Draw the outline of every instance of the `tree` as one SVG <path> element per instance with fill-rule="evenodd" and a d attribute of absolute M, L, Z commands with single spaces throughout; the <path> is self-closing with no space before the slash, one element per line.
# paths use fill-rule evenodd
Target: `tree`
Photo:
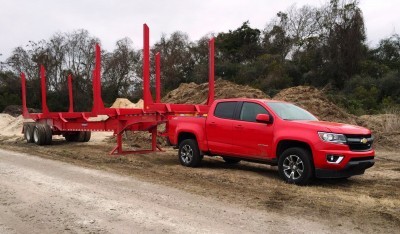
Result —
<path fill-rule="evenodd" d="M 331 0 L 330 4 L 323 8 L 318 14 L 318 23 L 322 31 L 319 37 L 323 44 L 323 49 L 322 51 L 323 59 L 327 61 L 321 74 L 321 75 L 329 77 L 331 82 L 339 89 L 343 88 L 345 81 L 360 71 L 360 63 L 364 56 L 365 48 L 364 42 L 365 40 L 365 33 L 364 22 L 361 9 L 358 6 L 358 0 L 347 1 Z"/>
<path fill-rule="evenodd" d="M 116 49 L 111 53 L 106 53 L 104 57 L 104 73 L 103 77 L 104 81 L 103 89 L 103 93 L 107 94 L 102 96 L 104 96 L 104 101 L 111 104 L 117 97 L 126 97 L 130 96 L 134 86 L 134 82 L 138 82 L 140 76 L 141 78 L 141 74 L 137 74 L 134 69 L 134 66 L 140 62 L 140 56 L 139 52 L 134 50 L 132 46 L 132 42 L 129 38 L 125 38 L 120 40 L 116 44 Z"/>
<path fill-rule="evenodd" d="M 74 94 L 75 100 L 81 100 L 75 103 L 76 110 L 88 110 L 91 105 L 91 96 L 92 90 L 91 85 L 92 71 L 94 67 L 94 52 L 95 44 L 99 42 L 97 38 L 91 37 L 88 31 L 84 30 L 78 30 L 71 33 L 58 33 L 52 36 L 48 41 L 44 40 L 37 42 L 30 41 L 25 47 L 17 47 L 6 61 L 11 71 L 18 75 L 22 72 L 26 73 L 27 77 L 27 90 L 29 97 L 28 104 L 35 108 L 40 108 L 40 92 L 39 69 L 40 65 L 44 65 L 46 69 L 46 73 L 48 94 L 48 105 L 51 110 L 66 110 L 68 102 L 67 82 L 66 81 L 68 74 L 72 74 L 74 78 L 73 86 L 74 86 Z"/>
<path fill-rule="evenodd" d="M 152 50 L 153 58 L 154 58 L 155 53 L 160 52 L 161 54 L 161 78 L 163 82 L 163 89 L 166 91 L 172 90 L 172 89 L 177 87 L 181 83 L 187 83 L 193 81 L 193 69 L 195 62 L 190 52 L 193 43 L 189 41 L 189 38 L 187 34 L 178 31 L 173 33 L 168 38 L 165 34 L 161 37 L 160 41 L 156 42 Z"/>
<path fill-rule="evenodd" d="M 216 38 L 216 45 L 220 54 L 217 56 L 222 60 L 227 60 L 234 63 L 242 63 L 254 61 L 262 52 L 262 49 L 260 45 L 260 30 L 251 28 L 249 25 L 249 21 L 247 21 L 242 24 L 242 26 L 233 31 L 230 30 L 228 33 L 219 33 Z"/>
<path fill-rule="evenodd" d="M 238 83 L 257 83 L 257 79 L 259 75 L 253 72 L 257 73 L 257 69 L 253 66 L 258 57 L 264 53 L 261 44 L 261 34 L 260 30 L 250 27 L 248 20 L 235 30 L 231 30 L 227 33 L 219 33 L 216 38 L 216 75 Z"/>
<path fill-rule="evenodd" d="M 398 34 L 394 34 L 388 38 L 381 40 L 378 47 L 372 51 L 374 56 L 376 60 L 385 65 L 390 69 L 400 71 L 400 37 Z"/>
<path fill-rule="evenodd" d="M 17 105 L 21 104 L 21 87 L 19 77 L 12 73 L 13 72 L 5 71 L 7 72 L 0 71 L 0 112 L 2 112 L 5 107 L 9 105 Z"/>

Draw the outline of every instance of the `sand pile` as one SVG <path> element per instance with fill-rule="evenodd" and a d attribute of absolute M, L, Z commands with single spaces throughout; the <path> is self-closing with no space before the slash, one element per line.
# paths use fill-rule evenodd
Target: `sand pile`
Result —
<path fill-rule="evenodd" d="M 132 103 L 131 101 L 125 98 L 117 98 L 111 107 L 112 108 L 143 108 L 143 100 L 141 99 L 136 103 Z"/>
<path fill-rule="evenodd" d="M 2 113 L 1 115 L 0 113 L 0 137 L 6 137 L 3 140 L 5 139 L 7 141 L 12 142 L 20 140 L 23 138 L 22 131 L 22 127 L 24 122 L 28 121 L 30 120 L 25 120 L 21 115 L 17 117 L 14 117 L 8 114 L 6 114 Z"/>
<path fill-rule="evenodd" d="M 14 117 L 8 114 L 0 114 L 0 127 L 1 135 L 8 136 L 14 136 L 16 135 L 21 136 L 22 128 L 24 122 L 28 120 L 24 120 L 22 116 Z"/>
<path fill-rule="evenodd" d="M 272 99 L 287 101 L 295 104 L 307 110 L 313 114 L 321 120 L 345 123 L 355 124 L 359 123 L 357 117 L 348 113 L 329 100 L 321 91 L 313 87 L 305 86 L 298 86 L 282 90 Z"/>
<path fill-rule="evenodd" d="M 169 103 L 175 103 L 180 104 L 184 103 L 191 104 L 203 104 L 207 101 L 208 93 L 208 83 L 197 84 L 193 83 L 183 83 L 176 89 L 169 92 L 162 100 L 162 102 Z M 245 86 L 236 84 L 219 78 L 215 82 L 215 99 L 234 98 L 240 98 L 244 97 L 251 98 L 269 98 L 265 93 L 258 89 L 253 88 L 249 86 Z"/>

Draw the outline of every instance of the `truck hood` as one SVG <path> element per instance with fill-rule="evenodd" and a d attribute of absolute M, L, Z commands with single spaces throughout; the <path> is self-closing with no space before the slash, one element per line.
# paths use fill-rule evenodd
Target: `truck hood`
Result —
<path fill-rule="evenodd" d="M 319 129 L 319 131 L 327 131 L 335 133 L 346 134 L 367 135 L 372 133 L 369 129 L 363 127 L 352 125 L 333 122 L 319 121 L 291 121 L 304 125 L 302 124 L 307 125 L 314 128 Z"/>

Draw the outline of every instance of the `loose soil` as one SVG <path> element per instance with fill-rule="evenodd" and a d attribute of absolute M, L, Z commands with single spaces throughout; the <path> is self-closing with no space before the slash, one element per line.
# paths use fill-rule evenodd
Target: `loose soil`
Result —
<path fill-rule="evenodd" d="M 168 103 L 176 103 L 180 104 L 184 103 L 191 104 L 202 104 L 206 103 L 208 95 L 208 83 L 197 84 L 193 83 L 182 83 L 177 89 L 173 90 L 166 95 L 162 100 L 163 102 Z M 253 88 L 249 86 L 245 86 L 236 84 L 219 78 L 215 82 L 215 99 L 238 98 L 255 98 L 259 99 L 264 98 L 270 98 L 265 93 L 258 89 Z"/>
<path fill-rule="evenodd" d="M 345 123 L 352 124 L 357 124 L 357 117 L 348 113 L 338 106 L 330 101 L 321 91 L 313 87 L 307 86 L 298 86 L 282 90 L 272 98 L 293 103 L 307 110 L 313 114 L 321 120 L 328 121 Z"/>

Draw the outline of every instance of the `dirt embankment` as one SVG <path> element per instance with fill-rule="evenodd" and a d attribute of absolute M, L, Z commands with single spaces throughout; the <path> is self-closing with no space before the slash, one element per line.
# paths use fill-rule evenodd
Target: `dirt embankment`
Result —
<path fill-rule="evenodd" d="M 272 98 L 293 103 L 307 110 L 313 114 L 321 120 L 327 121 L 338 122 L 344 123 L 357 124 L 357 117 L 348 113 L 344 110 L 329 100 L 323 93 L 323 92 L 313 87 L 307 86 L 298 86 L 282 90 Z"/>
<path fill-rule="evenodd" d="M 168 103 L 177 103 L 202 104 L 206 103 L 208 95 L 208 83 L 197 84 L 193 83 L 183 83 L 176 89 L 166 94 L 162 101 Z M 219 78 L 215 82 L 215 99 L 236 98 L 270 98 L 265 93 L 258 89 L 253 88 L 249 86 L 245 86 L 236 84 Z"/>

